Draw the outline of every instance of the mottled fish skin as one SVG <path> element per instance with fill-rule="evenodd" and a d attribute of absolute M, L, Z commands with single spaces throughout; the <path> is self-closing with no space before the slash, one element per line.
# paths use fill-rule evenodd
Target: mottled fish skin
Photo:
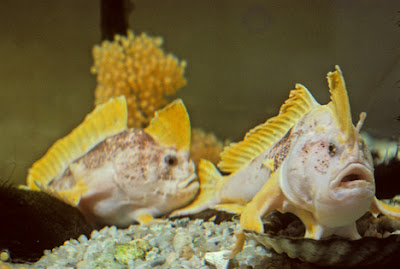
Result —
<path fill-rule="evenodd" d="M 295 213 L 299 210 L 304 210 L 311 213 L 315 222 L 313 234 L 310 230 L 306 237 L 319 238 L 339 233 L 353 239 L 360 237 L 353 227 L 353 223 L 368 211 L 373 201 L 375 190 L 373 174 L 373 167 L 371 155 L 359 136 L 355 144 L 344 142 L 343 133 L 334 123 L 334 116 L 331 111 L 322 106 L 308 113 L 293 129 L 294 140 L 284 163 L 281 168 L 282 172 L 280 183 L 282 191 L 290 205 L 284 205 L 282 211 Z M 351 231 L 344 231 L 347 225 Z M 321 232 L 315 232 L 317 228 Z"/>
<path fill-rule="evenodd" d="M 59 190 L 69 189 L 75 185 L 78 179 L 88 186 L 89 191 L 82 196 L 78 206 L 91 221 L 97 224 L 126 226 L 137 220 L 139 213 L 145 212 L 155 217 L 163 215 L 190 202 L 198 192 L 198 184 L 195 180 L 195 167 L 193 162 L 189 161 L 189 153 L 176 150 L 172 147 L 165 147 L 160 145 L 148 134 L 142 130 L 130 129 L 107 139 L 81 158 L 72 163 L 64 173 L 50 182 L 49 187 Z M 188 181 L 188 185 L 179 186 L 179 183 Z"/>
<path fill-rule="evenodd" d="M 375 197 L 375 187 L 372 158 L 368 148 L 360 135 L 360 130 L 366 117 L 366 113 L 361 113 L 359 122 L 354 127 L 352 120 L 347 92 L 340 68 L 336 65 L 336 71 L 328 73 L 327 77 L 331 95 L 331 101 L 326 105 L 313 105 L 309 111 L 292 127 L 282 149 L 275 151 L 283 154 L 274 154 L 263 163 L 271 168 L 271 174 L 266 183 L 246 206 L 242 212 L 240 219 L 241 230 L 237 235 L 238 240 L 232 252 L 229 256 L 233 258 L 243 247 L 245 237 L 242 231 L 247 229 L 259 233 L 263 232 L 262 216 L 266 216 L 274 210 L 293 213 L 301 219 L 306 229 L 305 238 L 320 239 L 335 235 L 352 240 L 360 238 L 355 222 L 368 211 L 375 215 L 382 214 L 395 218 L 400 219 L 400 208 L 384 204 Z"/>
<path fill-rule="evenodd" d="M 243 141 L 237 143 L 233 143 L 225 149 L 221 156 L 221 162 L 217 165 L 223 172 L 231 173 L 223 177 L 212 163 L 206 160 L 201 160 L 199 164 L 200 192 L 194 202 L 184 208 L 176 210 L 170 216 L 179 216 L 198 213 L 208 208 L 225 211 L 231 213 L 240 214 L 244 208 L 253 198 L 269 179 L 272 172 L 276 170 L 281 166 L 289 152 L 292 142 L 301 134 L 291 132 L 294 125 L 314 106 L 319 105 L 304 86 L 297 84 L 295 90 L 291 91 L 290 97 L 281 108 L 279 115 L 266 121 L 266 122 L 257 126 L 248 132 Z"/>
<path fill-rule="evenodd" d="M 127 129 L 127 110 L 125 96 L 121 96 L 96 107 L 92 112 L 87 115 L 82 123 L 73 130 L 65 137 L 58 140 L 43 157 L 34 163 L 28 173 L 27 182 L 28 188 L 34 190 L 42 190 L 70 204 L 78 207 L 85 216 L 94 226 L 113 225 L 125 227 L 135 222 L 146 223 L 175 209 L 185 206 L 195 197 L 199 189 L 199 184 L 195 171 L 195 164 L 189 159 L 190 139 L 191 134 L 189 117 L 182 100 L 178 99 L 156 112 L 148 127 L 144 129 Z"/>

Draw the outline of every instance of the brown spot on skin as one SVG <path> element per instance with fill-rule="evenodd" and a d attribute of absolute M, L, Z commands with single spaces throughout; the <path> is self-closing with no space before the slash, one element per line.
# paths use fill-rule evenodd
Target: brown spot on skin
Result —
<path fill-rule="evenodd" d="M 274 158 L 274 170 L 277 170 L 280 166 L 287 156 L 290 150 L 291 144 L 293 137 L 292 133 L 292 129 L 290 129 L 281 140 L 276 143 L 267 156 L 268 159 Z"/>
<path fill-rule="evenodd" d="M 310 155 L 309 154 L 311 151 L 313 155 L 313 158 L 317 158 L 316 163 L 315 165 L 314 163 L 314 169 L 320 173 L 322 174 L 326 174 L 330 165 L 330 158 L 329 153 L 327 149 L 327 145 L 322 141 L 315 141 L 317 142 L 310 143 L 306 143 L 302 148 L 304 158 L 303 163 L 307 160 Z"/>
<path fill-rule="evenodd" d="M 154 139 L 149 135 L 141 130 L 130 129 L 108 138 L 104 141 L 99 144 L 89 152 L 81 158 L 75 162 L 83 162 L 86 167 L 90 169 L 95 169 L 103 166 L 107 162 L 114 158 L 118 153 L 126 150 L 130 148 L 134 151 L 137 146 L 137 150 L 143 150 L 150 144 L 155 144 Z"/>
<path fill-rule="evenodd" d="M 147 133 L 141 130 L 130 129 L 110 137 L 97 145 L 85 155 L 73 162 L 74 163 L 83 164 L 86 169 L 91 170 L 97 169 L 102 167 L 109 162 L 114 162 L 117 155 L 122 153 L 127 150 L 131 150 L 133 152 L 138 152 L 140 158 L 135 158 L 140 162 L 129 160 L 124 160 L 125 166 L 126 167 L 133 164 L 142 169 L 149 163 L 149 156 L 146 155 L 146 152 L 152 151 L 147 148 L 149 148 L 156 145 L 155 140 Z M 49 183 L 49 185 L 53 188 L 61 190 L 72 188 L 76 183 L 70 169 L 68 167 L 64 172 Z M 125 178 L 134 179 L 131 176 L 121 175 Z M 142 171 L 142 175 L 144 175 L 146 171 Z"/>

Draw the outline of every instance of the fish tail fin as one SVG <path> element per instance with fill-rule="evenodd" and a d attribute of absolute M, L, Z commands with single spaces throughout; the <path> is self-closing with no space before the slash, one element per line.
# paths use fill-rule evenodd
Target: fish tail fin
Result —
<path fill-rule="evenodd" d="M 194 201 L 189 205 L 181 209 L 176 210 L 172 212 L 171 217 L 181 216 L 190 214 L 194 214 L 200 212 L 213 206 L 220 202 L 220 192 L 226 180 L 224 178 L 217 169 L 213 163 L 205 159 L 201 159 L 198 166 L 199 171 L 198 174 L 200 182 L 200 190 Z"/>

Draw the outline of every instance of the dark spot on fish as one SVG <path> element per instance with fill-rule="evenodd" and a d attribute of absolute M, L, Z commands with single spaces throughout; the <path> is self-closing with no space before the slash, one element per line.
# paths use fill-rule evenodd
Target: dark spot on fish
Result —
<path fill-rule="evenodd" d="M 332 158 L 336 153 L 336 146 L 334 144 L 330 143 L 328 148 L 329 152 L 329 154 Z"/>
<path fill-rule="evenodd" d="M 330 164 L 330 160 L 326 151 L 327 150 L 321 150 L 326 148 L 326 144 L 320 141 L 315 141 L 317 142 L 305 143 L 302 149 L 303 151 L 304 152 L 308 154 L 304 154 L 304 158 L 302 162 L 304 164 L 306 164 L 306 162 L 310 155 L 307 153 L 311 152 L 312 154 L 312 158 L 314 166 L 313 167 L 318 173 L 322 174 L 326 174 Z"/>
<path fill-rule="evenodd" d="M 170 155 L 165 156 L 164 161 L 170 166 L 175 166 L 177 165 L 178 161 L 175 155 L 168 154 Z"/>
<path fill-rule="evenodd" d="M 155 140 L 147 133 L 142 131 L 140 137 L 140 139 L 138 141 L 138 146 L 139 150 L 143 150 L 144 149 L 150 144 L 155 144 Z"/>
<path fill-rule="evenodd" d="M 317 160 L 317 164 L 318 165 L 314 166 L 315 170 L 319 172 L 321 174 L 326 174 L 327 172 L 328 167 L 329 169 L 329 163 L 331 163 L 327 160 L 319 159 Z"/>
<path fill-rule="evenodd" d="M 278 141 L 267 156 L 268 159 L 274 158 L 274 170 L 278 169 L 287 156 L 290 150 L 291 146 L 291 142 L 293 137 L 292 134 L 292 128 L 291 128 L 280 141 Z"/>

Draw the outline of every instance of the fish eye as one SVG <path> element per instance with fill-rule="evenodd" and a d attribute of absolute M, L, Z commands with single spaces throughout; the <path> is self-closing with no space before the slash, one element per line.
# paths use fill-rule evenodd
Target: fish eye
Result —
<path fill-rule="evenodd" d="M 167 164 L 171 166 L 175 166 L 176 165 L 178 161 L 176 156 L 172 155 L 169 155 L 165 156 L 164 160 Z"/>
<path fill-rule="evenodd" d="M 329 155 L 333 157 L 335 155 L 336 151 L 336 146 L 334 144 L 330 143 L 328 147 L 329 153 Z"/>

